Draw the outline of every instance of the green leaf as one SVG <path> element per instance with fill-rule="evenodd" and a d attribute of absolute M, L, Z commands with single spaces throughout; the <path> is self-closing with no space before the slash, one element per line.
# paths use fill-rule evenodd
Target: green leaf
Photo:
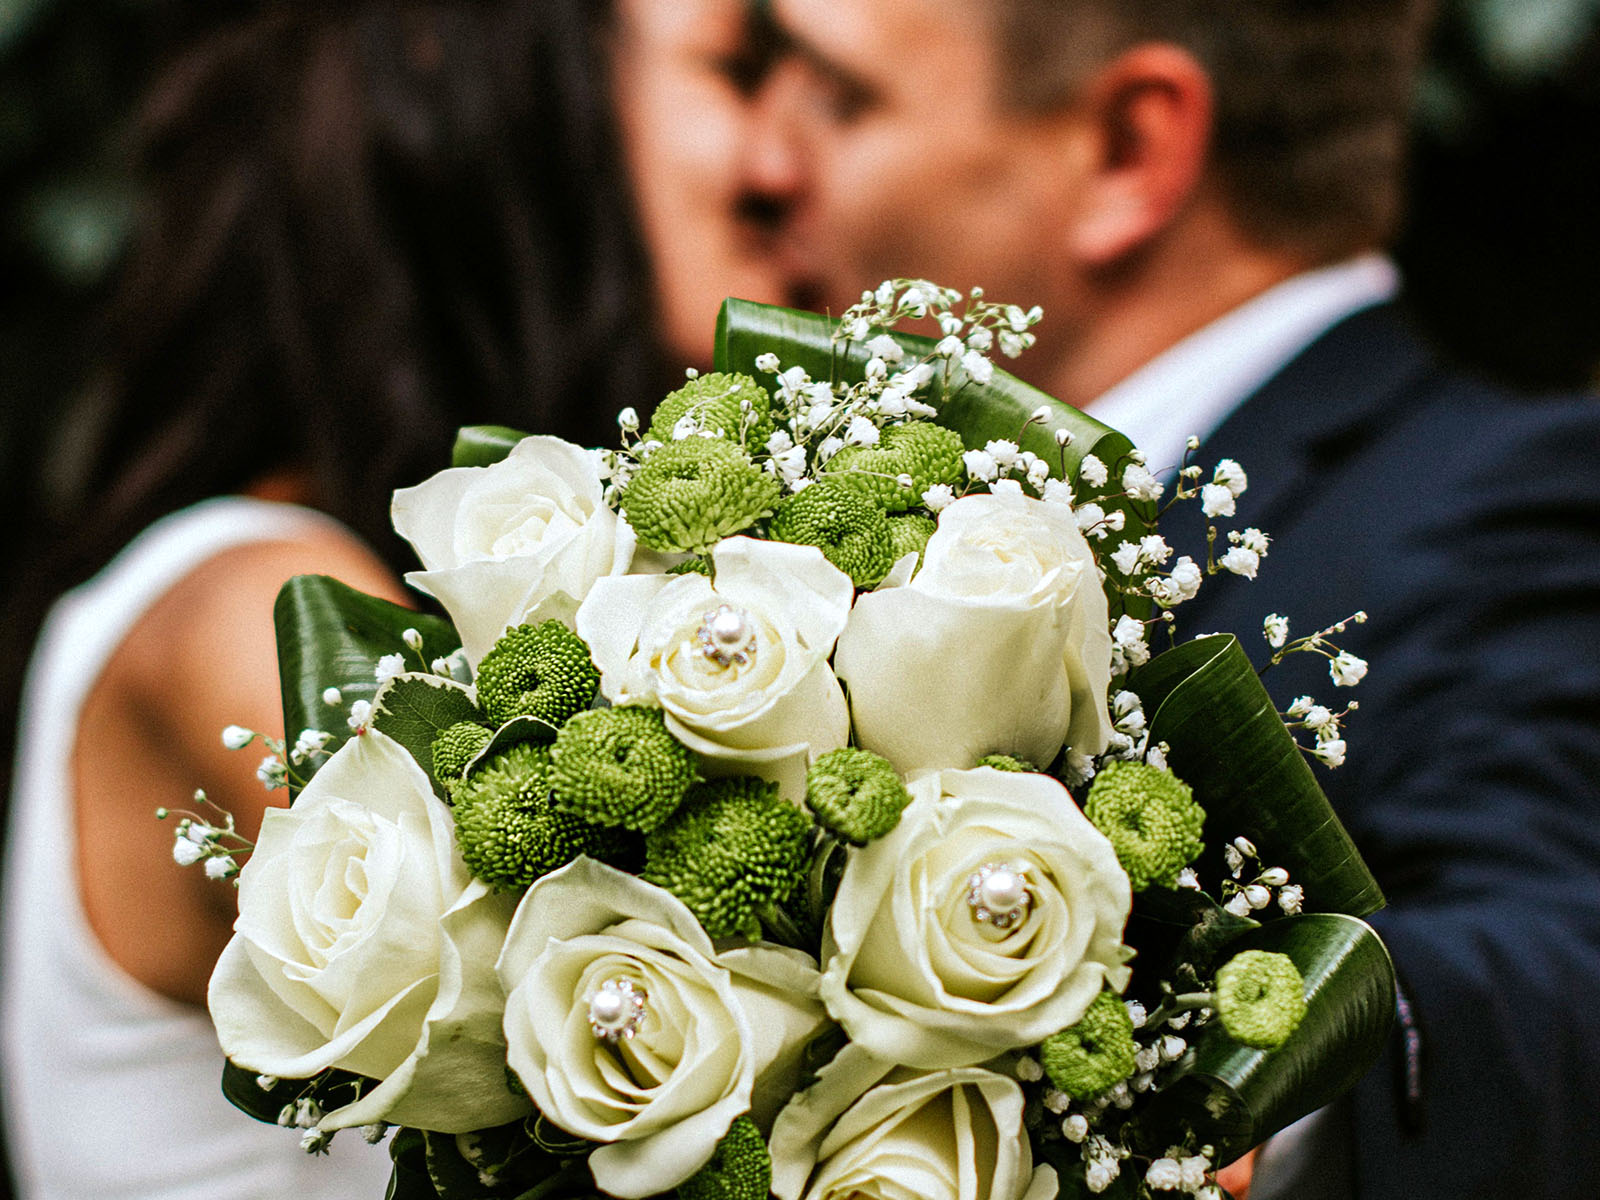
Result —
<path fill-rule="evenodd" d="M 452 467 L 488 466 L 500 461 L 506 457 L 514 446 L 528 435 L 508 426 L 465 426 L 459 430 L 452 454 Z"/>
<path fill-rule="evenodd" d="M 430 658 L 447 656 L 460 647 L 459 639 L 449 622 L 366 594 L 326 576 L 299 576 L 286 583 L 277 596 L 274 612 L 285 727 L 291 741 L 302 728 L 322 728 L 334 736 L 326 748 L 330 754 L 351 735 L 346 719 L 349 707 L 357 700 L 374 700 L 378 687 L 374 672 L 379 657 L 405 650 L 402 633 L 414 627 L 423 637 L 422 653 Z M 329 685 L 341 689 L 343 706 L 336 710 L 323 703 L 322 694 Z M 320 756 L 299 770 L 308 775 L 327 758 Z"/>
<path fill-rule="evenodd" d="M 958 364 L 951 364 L 938 422 L 958 431 L 968 448 L 982 448 L 989 440 L 1013 440 L 1051 465 L 1052 475 L 1072 481 L 1081 500 L 1097 499 L 1109 511 L 1122 510 L 1126 522 L 1122 537 L 1138 538 L 1154 519 L 1154 506 L 1134 503 L 1121 496 L 1120 474 L 1132 444 L 1126 436 L 996 367 L 988 384 L 974 382 Z M 800 365 L 814 378 L 844 383 L 860 381 L 870 355 L 861 343 L 832 344 L 832 333 L 838 322 L 820 315 L 731 298 L 725 301 L 719 315 L 715 346 L 715 368 L 749 374 L 771 389 L 776 378 L 755 368 L 755 358 L 766 351 L 776 353 L 785 368 Z M 1092 453 L 1106 465 L 1111 475 L 1105 488 L 1091 488 L 1076 479 L 1083 459 Z M 925 358 L 935 348 L 933 338 L 890 331 L 910 357 Z M 1072 441 L 1063 450 L 1054 440 L 1058 429 L 1071 433 Z M 1047 421 L 1026 424 L 1040 407 L 1052 414 Z M 1111 590 L 1114 613 L 1122 609 L 1121 593 Z M 1109 573 L 1116 570 L 1107 557 L 1104 566 Z"/>
<path fill-rule="evenodd" d="M 386 1200 L 438 1200 L 438 1194 L 431 1180 L 427 1167 L 425 1135 L 420 1130 L 401 1128 L 396 1130 L 390 1141 L 390 1152 L 394 1165 L 386 1194 Z"/>
<path fill-rule="evenodd" d="M 484 763 L 517 745 L 527 743 L 550 743 L 554 741 L 559 731 L 557 727 L 539 718 L 527 715 L 512 718 L 499 728 L 488 743 L 465 767 L 463 774 L 469 776 L 479 769 Z"/>
<path fill-rule="evenodd" d="M 393 678 L 378 691 L 374 705 L 373 726 L 406 748 L 432 779 L 432 746 L 439 734 L 458 722 L 482 722 L 484 718 L 465 686 L 430 673 L 410 672 Z M 433 779 L 434 790 L 441 799 L 448 799 L 442 785 Z"/>
<path fill-rule="evenodd" d="M 221 1082 L 224 1098 L 247 1115 L 266 1124 L 276 1124 L 284 1107 L 301 1099 L 313 1099 L 325 1110 L 337 1109 L 351 1103 L 376 1082 L 345 1071 L 327 1071 L 312 1079 L 279 1079 L 270 1090 L 261 1088 L 257 1082 L 258 1074 L 225 1059 Z"/>
<path fill-rule="evenodd" d="M 1337 912 L 1364 917 L 1384 906 L 1382 892 L 1317 782 L 1303 751 L 1296 745 L 1244 651 L 1231 635 L 1215 635 L 1188 642 L 1164 653 L 1130 675 L 1127 686 L 1141 697 L 1149 722 L 1151 744 L 1167 743 L 1167 765 L 1194 790 L 1195 799 L 1207 810 L 1204 878 L 1221 874 L 1221 850 L 1226 842 L 1242 834 L 1255 843 L 1264 864 L 1286 867 L 1292 881 L 1304 886 L 1306 911 Z"/>
<path fill-rule="evenodd" d="M 1352 917 L 1328 912 L 1275 920 L 1239 937 L 1228 950 L 1262 949 L 1284 954 L 1294 961 L 1305 981 L 1308 1011 L 1290 1040 L 1273 1052 L 1251 1049 L 1231 1040 L 1218 1022 L 1206 1027 L 1179 1068 L 1181 1074 L 1156 1094 L 1133 1127 L 1133 1137 L 1147 1152 L 1158 1154 L 1191 1133 L 1194 1145 L 1209 1143 L 1217 1148 L 1219 1162 L 1230 1161 L 1302 1116 L 1331 1102 L 1355 1083 L 1382 1051 L 1394 1018 L 1394 973 L 1386 947 L 1368 925 Z"/>

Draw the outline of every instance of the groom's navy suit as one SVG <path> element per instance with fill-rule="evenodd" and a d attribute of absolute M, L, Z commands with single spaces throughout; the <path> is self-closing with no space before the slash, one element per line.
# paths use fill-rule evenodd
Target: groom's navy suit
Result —
<path fill-rule="evenodd" d="M 1299 694 L 1361 703 L 1348 725 L 1349 763 L 1318 775 L 1388 895 L 1389 908 L 1372 919 L 1390 947 L 1415 1019 L 1410 1056 L 1404 1034 L 1354 1094 L 1355 1172 L 1360 1200 L 1489 1200 L 1600 1196 L 1600 398 L 1522 399 L 1442 371 L 1390 305 L 1344 320 L 1251 397 L 1204 444 L 1201 459 L 1237 458 L 1250 476 L 1233 528 L 1256 524 L 1275 539 L 1256 582 L 1218 576 L 1177 613 L 1186 632 L 1234 631 L 1258 662 L 1266 655 L 1260 621 L 1269 611 L 1287 614 L 1302 635 L 1363 608 L 1372 618 L 1337 641 L 1372 661 L 1368 679 L 1352 693 L 1332 687 L 1324 659 L 1301 653 L 1265 676 L 1281 709 Z M 1200 533 L 1177 518 L 1199 515 L 1189 503 L 1163 524 L 1171 542 L 1186 549 Z"/>

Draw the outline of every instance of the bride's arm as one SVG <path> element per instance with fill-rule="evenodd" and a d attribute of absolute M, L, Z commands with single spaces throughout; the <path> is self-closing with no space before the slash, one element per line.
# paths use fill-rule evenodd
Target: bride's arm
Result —
<path fill-rule="evenodd" d="M 174 999 L 203 1005 L 210 972 L 230 934 L 235 910 L 234 887 L 207 879 L 200 868 L 179 868 L 171 856 L 174 821 L 156 821 L 156 808 L 189 809 L 197 786 L 234 814 L 244 836 L 254 839 L 267 804 L 286 804 L 287 792 L 266 792 L 254 774 L 266 752 L 259 744 L 237 752 L 224 749 L 219 732 L 231 723 L 276 735 L 283 732 L 271 609 L 281 584 L 296 574 L 326 573 L 373 594 L 405 603 L 404 593 L 387 569 L 353 538 L 331 527 L 311 530 L 294 541 L 249 544 L 216 555 L 183 579 L 146 613 L 114 655 L 86 703 L 74 755 L 78 885 L 91 928 L 113 961 L 142 983 Z M 328 723 L 343 722 L 345 713 L 329 708 Z"/>

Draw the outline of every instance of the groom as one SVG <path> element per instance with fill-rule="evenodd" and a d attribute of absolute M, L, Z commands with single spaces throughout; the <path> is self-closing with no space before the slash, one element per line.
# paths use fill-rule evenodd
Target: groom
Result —
<path fill-rule="evenodd" d="M 1219 576 L 1177 614 L 1188 634 L 1229 629 L 1260 659 L 1262 616 L 1284 612 L 1303 635 L 1364 608 L 1372 617 L 1342 643 L 1373 662 L 1349 728 L 1350 761 L 1323 782 L 1387 892 L 1391 906 L 1373 920 L 1391 948 L 1406 994 L 1391 1053 L 1347 1099 L 1267 1145 L 1252 1197 L 1535 1198 L 1600 1195 L 1600 1146 L 1591 1117 L 1600 1048 L 1600 399 L 1519 399 L 1444 371 L 1410 330 L 1395 302 L 1400 280 L 1382 250 L 1399 214 L 1403 134 L 1422 19 L 1411 0 L 773 0 L 765 7 L 788 46 L 755 99 L 761 117 L 744 165 L 749 192 L 784 217 L 785 264 L 796 297 L 839 311 L 882 277 L 921 276 L 1045 310 L 1038 347 L 1018 364 L 1024 377 L 1132 435 L 1157 470 L 1177 465 L 1189 434 L 1200 436 L 1202 462 L 1236 457 L 1250 475 L 1237 517 L 1276 538 L 1257 582 Z M 1321 659 L 1301 654 L 1265 676 L 1282 708 L 1303 692 L 1338 701 Z M 1190 552 L 1204 528 L 1172 519 L 1163 532 Z"/>

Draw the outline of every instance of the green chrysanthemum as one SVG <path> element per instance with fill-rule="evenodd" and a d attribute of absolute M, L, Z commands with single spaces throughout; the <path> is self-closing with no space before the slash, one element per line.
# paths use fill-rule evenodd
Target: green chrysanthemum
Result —
<path fill-rule="evenodd" d="M 767 1200 L 771 1184 L 771 1158 L 767 1147 L 754 1121 L 747 1115 L 738 1118 L 731 1124 L 727 1133 L 719 1142 L 709 1163 L 677 1189 L 678 1200 Z"/>
<path fill-rule="evenodd" d="M 1205 816 L 1203 808 L 1193 800 L 1192 790 L 1166 769 L 1139 762 L 1113 761 L 1102 767 L 1094 780 L 1083 808 L 1086 816 L 1111 842 L 1135 892 L 1154 886 L 1173 887 L 1178 873 L 1204 849 L 1201 834 Z"/>
<path fill-rule="evenodd" d="M 820 482 L 793 496 L 780 505 L 768 528 L 773 540 L 816 547 L 860 589 L 877 585 L 893 564 L 893 544 L 886 513 L 857 487 Z"/>
<path fill-rule="evenodd" d="M 647 437 L 665 444 L 673 442 L 676 424 L 684 417 L 693 418 L 699 430 L 710 431 L 737 443 L 748 421 L 744 444 L 746 448 L 762 448 L 773 431 L 770 397 L 767 391 L 748 375 L 717 372 L 697 377 L 664 398 L 654 412 Z M 742 407 L 746 401 L 750 407 L 747 417 Z"/>
<path fill-rule="evenodd" d="M 622 509 L 642 545 L 664 552 L 703 552 L 725 537 L 740 532 L 771 511 L 782 491 L 777 480 L 760 469 L 736 444 L 715 438 L 692 437 L 660 446 L 648 459 L 623 492 Z"/>
<path fill-rule="evenodd" d="M 978 760 L 976 767 L 989 767 L 997 770 L 1014 773 L 1037 773 L 1038 768 L 1026 761 L 1009 755 L 996 753 L 984 756 Z"/>
<path fill-rule="evenodd" d="M 619 826 L 649 833 L 678 807 L 695 776 L 694 756 L 666 730 L 662 710 L 639 706 L 623 706 L 578 713 L 563 726 L 554 743 L 552 781 L 557 807 L 598 826 Z"/>
<path fill-rule="evenodd" d="M 1131 1019 L 1121 999 L 1112 991 L 1101 991 L 1076 1024 L 1046 1039 L 1040 1047 L 1040 1060 L 1054 1087 L 1076 1099 L 1088 1099 L 1113 1086 L 1133 1073 L 1137 1052 Z"/>
<path fill-rule="evenodd" d="M 493 739 L 493 731 L 474 722 L 463 720 L 442 731 L 435 739 L 431 748 L 431 755 L 434 777 L 442 782 L 453 782 L 459 780 L 468 765 Z"/>
<path fill-rule="evenodd" d="M 453 795 L 457 837 L 464 862 L 474 875 L 498 889 L 520 889 L 583 854 L 613 862 L 630 849 L 628 836 L 617 831 L 601 829 L 554 808 L 550 798 L 551 754 L 547 745 L 521 744 L 495 757 L 457 786 Z"/>
<path fill-rule="evenodd" d="M 807 866 L 812 824 L 799 809 L 779 796 L 776 784 L 752 778 L 724 778 L 693 786 L 678 810 L 647 837 L 643 877 L 683 901 L 712 937 L 759 937 L 761 910 L 780 904 L 799 885 Z"/>
<path fill-rule="evenodd" d="M 900 512 L 920 505 L 922 493 L 935 484 L 959 485 L 963 477 L 963 444 L 957 432 L 928 421 L 918 421 L 885 428 L 875 446 L 843 448 L 822 469 L 828 475 L 847 475 L 862 486 L 879 506 L 890 512 Z M 910 487 L 902 487 L 897 479 L 908 474 L 912 480 Z"/>
<path fill-rule="evenodd" d="M 936 528 L 935 520 L 919 513 L 909 513 L 888 518 L 891 540 L 891 557 L 894 562 L 913 552 L 918 555 L 918 568 L 920 569 L 923 553 Z"/>
<path fill-rule="evenodd" d="M 599 686 L 600 676 L 590 658 L 588 645 L 559 621 L 552 619 L 537 625 L 523 625 L 507 631 L 481 660 L 476 679 L 479 704 L 493 721 L 500 724 L 525 714 L 558 726 L 574 713 L 589 707 Z"/>
<path fill-rule="evenodd" d="M 672 576 L 694 573 L 710 578 L 714 576 L 713 565 L 709 557 L 703 556 L 694 556 L 667 568 L 666 574 Z"/>
<path fill-rule="evenodd" d="M 1282 954 L 1251 950 L 1236 955 L 1217 972 L 1215 989 L 1218 1014 L 1227 1033 L 1236 1041 L 1257 1049 L 1274 1049 L 1287 1040 L 1306 1013 L 1303 978 L 1292 960 Z"/>
<path fill-rule="evenodd" d="M 893 830 L 910 799 L 908 791 L 890 762 L 877 754 L 863 749 L 846 747 L 829 752 L 818 758 L 808 772 L 806 800 L 821 825 L 837 838 L 856 845 L 863 845 Z"/>

